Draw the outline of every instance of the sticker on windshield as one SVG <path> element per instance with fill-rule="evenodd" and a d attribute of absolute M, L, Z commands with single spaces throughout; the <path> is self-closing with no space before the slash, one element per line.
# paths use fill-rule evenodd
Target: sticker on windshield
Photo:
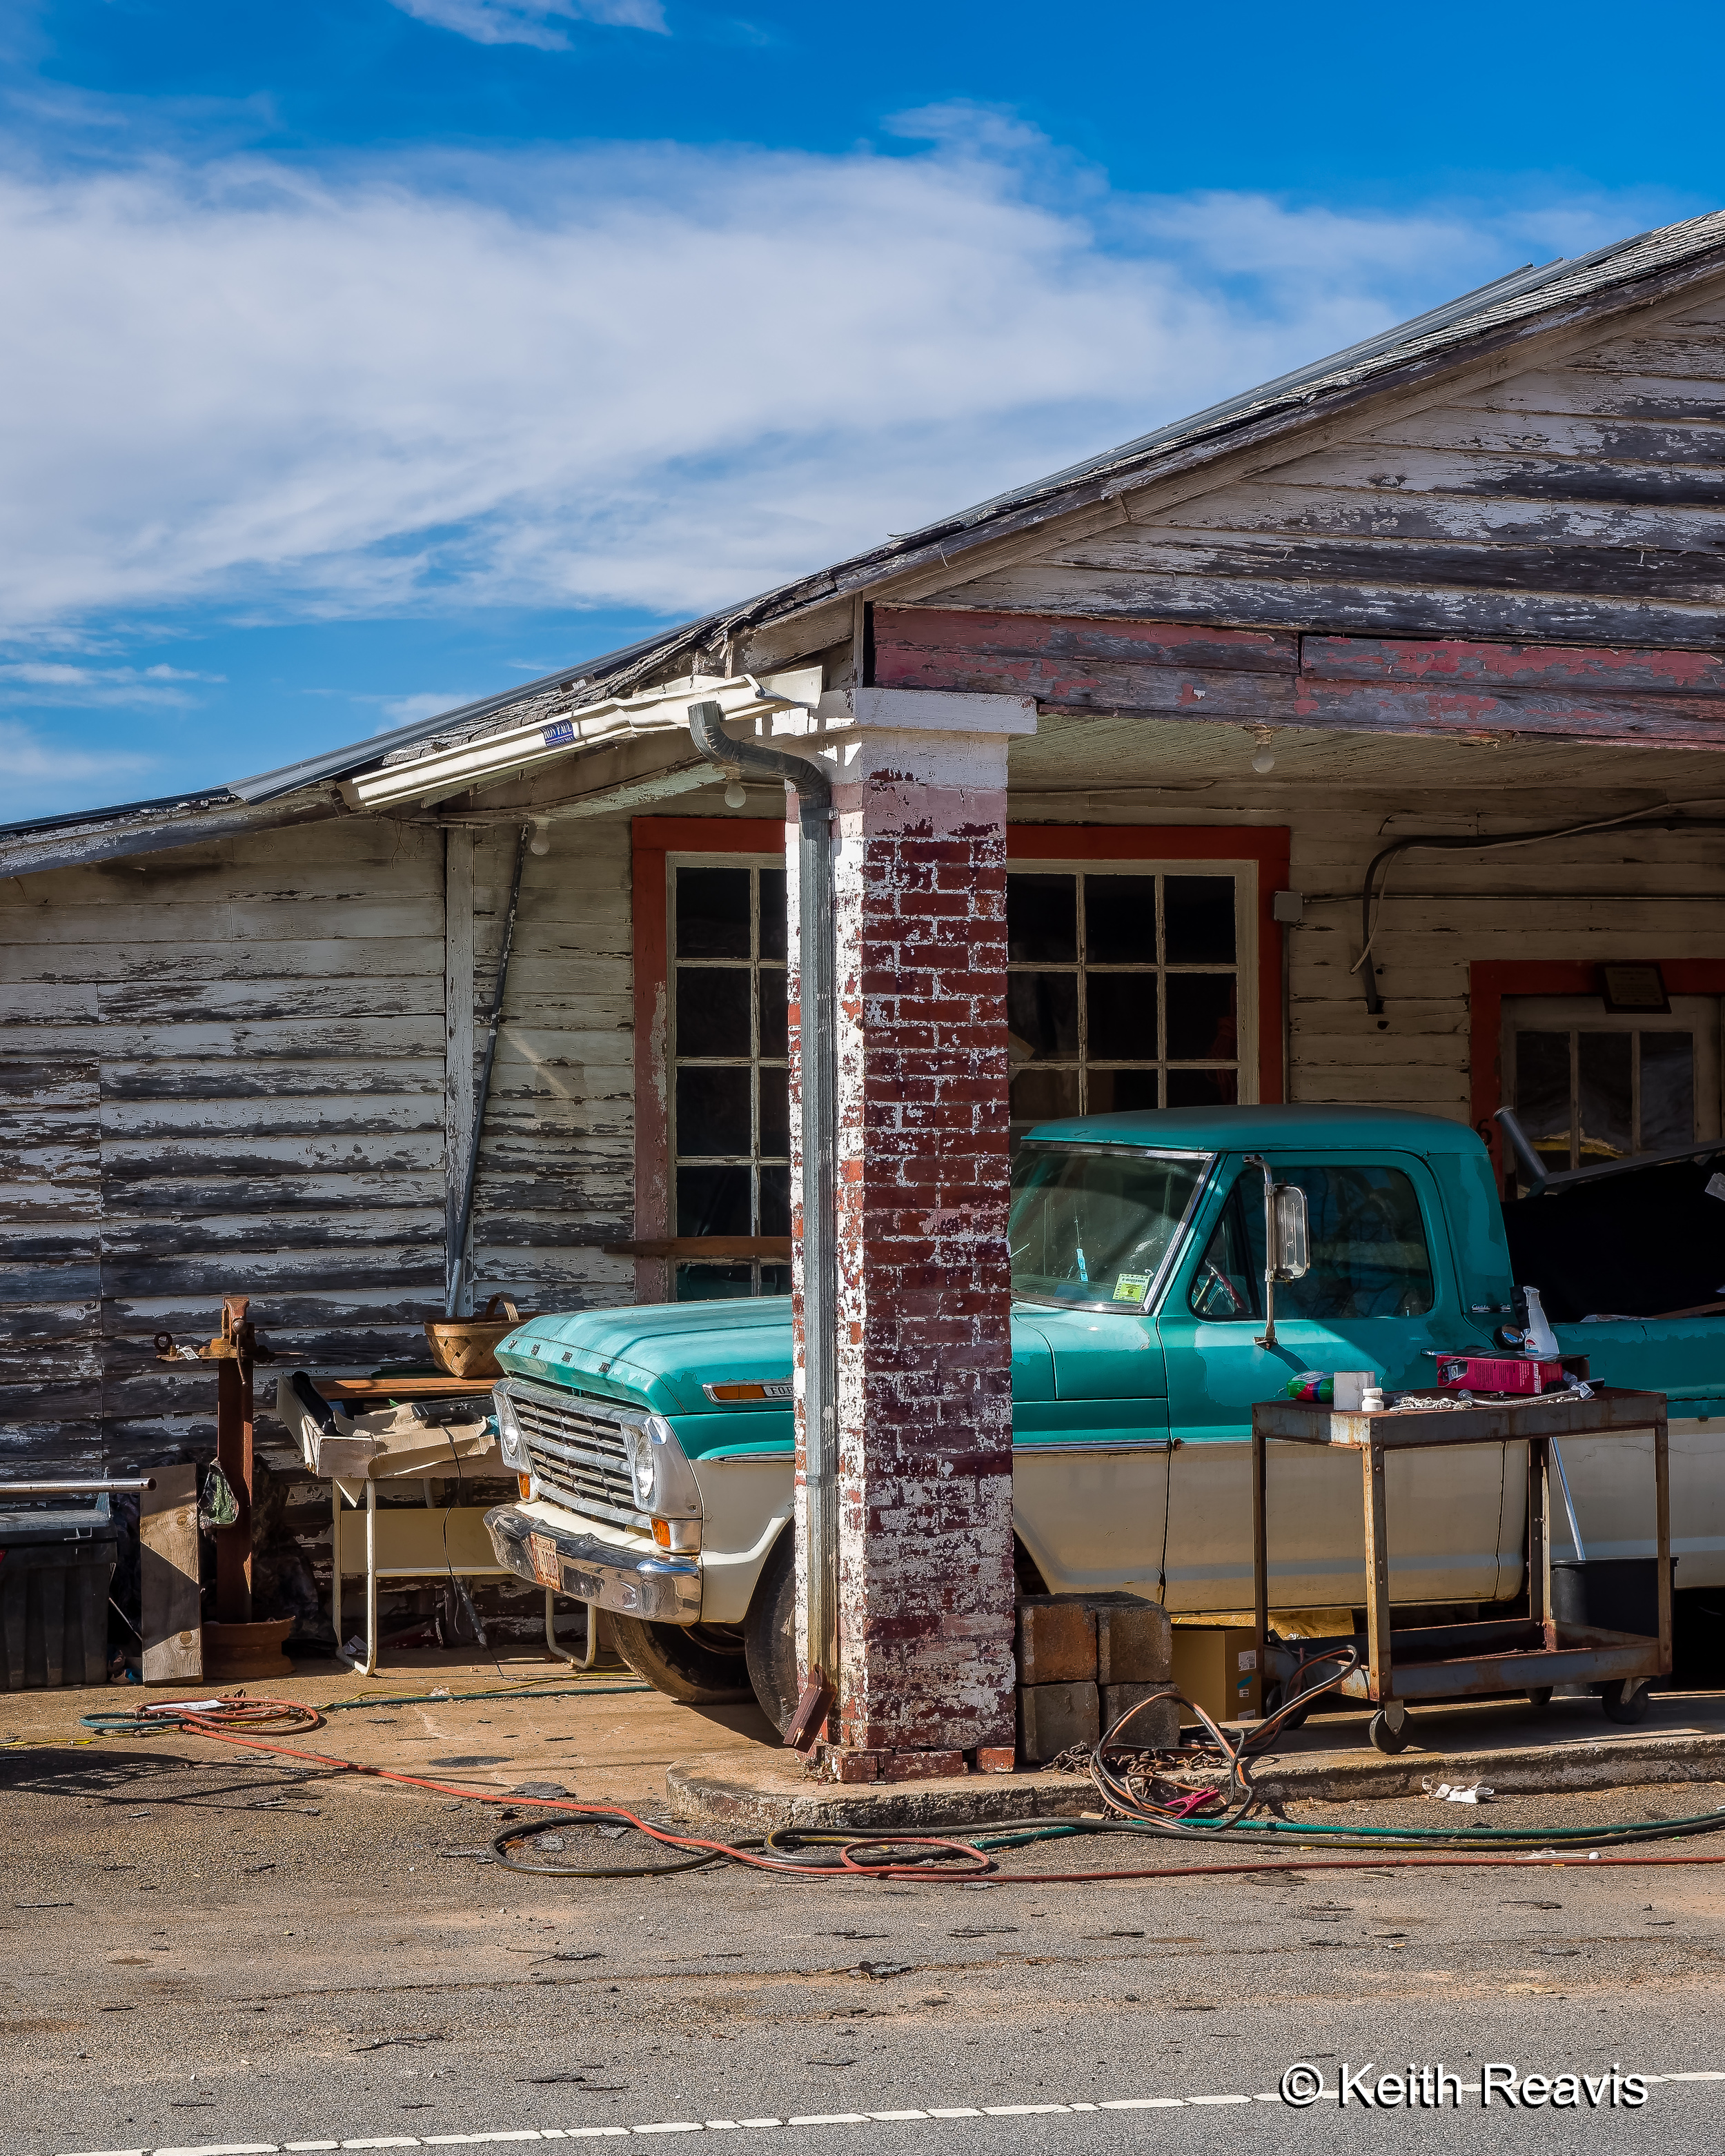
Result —
<path fill-rule="evenodd" d="M 1112 1299 L 1117 1301 L 1142 1302 L 1149 1286 L 1149 1276 L 1122 1275 L 1117 1280 Z"/>

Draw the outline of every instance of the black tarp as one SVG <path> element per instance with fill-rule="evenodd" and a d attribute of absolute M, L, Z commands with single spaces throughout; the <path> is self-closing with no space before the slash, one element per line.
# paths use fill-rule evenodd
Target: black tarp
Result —
<path fill-rule="evenodd" d="M 1555 1322 L 1574 1322 L 1596 1312 L 1650 1317 L 1725 1300 L 1725 1198 L 1709 1195 L 1707 1186 L 1725 1161 L 1722 1156 L 1646 1167 L 1504 1205 L 1504 1217 L 1516 1281 L 1539 1289 L 1544 1310 Z"/>

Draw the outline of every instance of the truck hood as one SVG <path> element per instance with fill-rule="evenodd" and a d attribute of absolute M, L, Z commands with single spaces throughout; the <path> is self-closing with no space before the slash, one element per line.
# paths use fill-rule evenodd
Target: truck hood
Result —
<path fill-rule="evenodd" d="M 667 1414 L 760 1414 L 763 1401 L 713 1402 L 703 1389 L 706 1385 L 788 1384 L 792 1373 L 791 1305 L 786 1296 L 540 1315 L 507 1336 L 495 1352 L 505 1373 Z M 1013 1319 L 1013 1389 L 1014 1399 L 1046 1400 L 1054 1397 L 1054 1363 L 1049 1343 L 1039 1330 Z"/>

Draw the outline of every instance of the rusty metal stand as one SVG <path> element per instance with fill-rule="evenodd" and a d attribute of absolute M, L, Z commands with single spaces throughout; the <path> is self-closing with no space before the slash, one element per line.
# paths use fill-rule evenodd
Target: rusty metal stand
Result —
<path fill-rule="evenodd" d="M 1408 1702 L 1543 1692 L 1558 1685 L 1589 1682 L 1619 1686 L 1625 1708 L 1647 1679 L 1671 1671 L 1672 1649 L 1667 1419 L 1664 1394 L 1595 1386 L 1593 1397 L 1442 1409 L 1340 1412 L 1312 1403 L 1278 1400 L 1254 1406 L 1252 1464 L 1255 1620 L 1260 1670 L 1270 1667 L 1267 1499 L 1267 1440 L 1358 1451 L 1361 1466 L 1365 1565 L 1364 1658 L 1338 1689 L 1376 1707 L 1369 1735 L 1380 1750 L 1400 1750 Z M 1515 1442 L 1527 1445 L 1527 1617 L 1393 1630 L 1385 1465 L 1389 1454 L 1404 1450 Z M 1552 1616 L 1549 1480 L 1553 1444 L 1560 1437 L 1619 1435 L 1641 1430 L 1652 1431 L 1656 1487 L 1657 1635 L 1628 1634 L 1559 1622 Z"/>

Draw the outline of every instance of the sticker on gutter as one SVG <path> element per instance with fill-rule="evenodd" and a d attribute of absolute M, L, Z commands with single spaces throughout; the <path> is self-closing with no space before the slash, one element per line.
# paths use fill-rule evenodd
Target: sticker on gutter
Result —
<path fill-rule="evenodd" d="M 1112 1300 L 1122 1301 L 1142 1302 L 1147 1290 L 1150 1278 L 1147 1276 L 1134 1276 L 1122 1275 L 1117 1279 Z"/>
<path fill-rule="evenodd" d="M 547 747 L 572 744 L 576 739 L 574 723 L 569 720 L 560 720 L 546 725 L 542 730 L 543 742 Z"/>

